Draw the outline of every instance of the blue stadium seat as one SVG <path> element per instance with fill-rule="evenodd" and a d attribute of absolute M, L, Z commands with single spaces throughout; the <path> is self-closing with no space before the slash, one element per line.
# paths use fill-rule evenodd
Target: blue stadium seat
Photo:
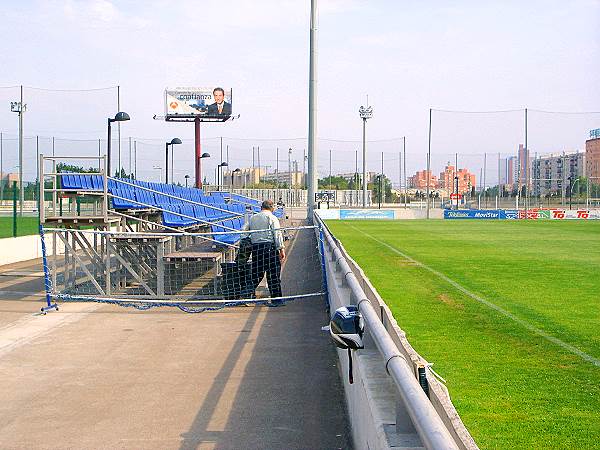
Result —
<path fill-rule="evenodd" d="M 163 218 L 163 224 L 170 227 L 187 227 L 195 224 L 197 222 L 195 220 L 189 219 L 174 213 L 187 214 L 181 211 L 181 205 L 175 205 L 168 203 L 170 204 L 162 204 L 158 206 L 163 210 L 162 214 Z"/>
<path fill-rule="evenodd" d="M 146 205 L 149 205 L 146 207 L 151 207 L 155 205 L 154 193 L 141 189 L 134 189 L 135 195 L 137 201 Z"/>
<path fill-rule="evenodd" d="M 112 194 L 122 198 L 112 198 L 113 209 L 141 209 L 145 207 L 127 200 L 136 200 L 135 195 L 135 191 L 132 189 L 128 189 L 112 188 Z"/>
<path fill-rule="evenodd" d="M 234 244 L 238 242 L 241 237 L 240 233 L 229 232 L 231 233 L 220 234 L 214 235 L 214 239 L 218 242 L 226 244 Z M 226 227 L 231 228 L 235 228 L 233 221 L 229 220 L 222 223 L 223 226 L 215 225 L 211 225 L 211 232 L 223 232 L 230 231 L 223 228 Z"/>

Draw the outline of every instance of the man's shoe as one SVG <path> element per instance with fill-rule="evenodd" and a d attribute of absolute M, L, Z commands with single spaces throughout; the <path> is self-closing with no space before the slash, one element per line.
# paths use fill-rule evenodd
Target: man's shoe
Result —
<path fill-rule="evenodd" d="M 276 307 L 285 306 L 285 303 L 282 301 L 272 301 L 269 303 L 267 303 L 267 306 L 272 307 Z"/>

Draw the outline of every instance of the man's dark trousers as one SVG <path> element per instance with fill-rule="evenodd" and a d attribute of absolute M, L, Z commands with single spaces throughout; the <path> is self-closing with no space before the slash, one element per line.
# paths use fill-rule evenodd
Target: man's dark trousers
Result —
<path fill-rule="evenodd" d="M 273 243 L 260 243 L 256 244 L 252 244 L 252 272 L 255 290 L 260 283 L 266 272 L 268 285 L 271 297 L 281 297 L 282 293 L 280 276 L 281 274 L 281 263 L 279 257 L 278 251 Z"/>

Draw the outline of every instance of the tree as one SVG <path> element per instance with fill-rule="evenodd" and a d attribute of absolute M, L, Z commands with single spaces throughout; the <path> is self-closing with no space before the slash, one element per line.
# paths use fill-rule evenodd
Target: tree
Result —
<path fill-rule="evenodd" d="M 120 174 L 118 170 L 115 171 L 115 177 L 118 178 L 124 178 L 135 179 L 133 173 L 128 175 L 124 168 L 121 168 L 120 172 Z"/>
<path fill-rule="evenodd" d="M 377 202 L 381 201 L 382 203 L 391 202 L 392 200 L 392 191 L 391 193 L 392 186 L 391 181 L 384 175 L 376 175 L 374 182 L 369 184 L 368 188 L 372 190 L 374 195 L 374 201 Z M 383 196 L 381 193 L 381 188 L 383 185 Z"/>
<path fill-rule="evenodd" d="M 62 163 L 58 163 L 56 167 L 57 173 L 99 173 L 99 170 L 91 167 L 85 170 L 83 167 L 67 164 L 60 162 Z"/>
<path fill-rule="evenodd" d="M 345 190 L 350 189 L 349 185 L 349 181 L 344 178 L 340 176 L 332 176 L 330 177 L 326 177 L 322 179 L 318 180 L 318 185 L 319 189 L 338 189 Z"/>

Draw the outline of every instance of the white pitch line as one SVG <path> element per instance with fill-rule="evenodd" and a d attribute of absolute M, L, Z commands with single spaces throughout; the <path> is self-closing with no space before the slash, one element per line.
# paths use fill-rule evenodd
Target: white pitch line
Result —
<path fill-rule="evenodd" d="M 464 294 L 482 304 L 496 311 L 534 333 L 574 354 L 600 368 L 600 360 L 561 340 L 551 335 L 523 320 L 501 307 L 468 290 L 444 274 L 414 259 L 392 246 L 349 224 L 350 227 L 386 247 L 395 253 L 412 262 L 416 265 L 430 272 L 451 285 Z"/>

